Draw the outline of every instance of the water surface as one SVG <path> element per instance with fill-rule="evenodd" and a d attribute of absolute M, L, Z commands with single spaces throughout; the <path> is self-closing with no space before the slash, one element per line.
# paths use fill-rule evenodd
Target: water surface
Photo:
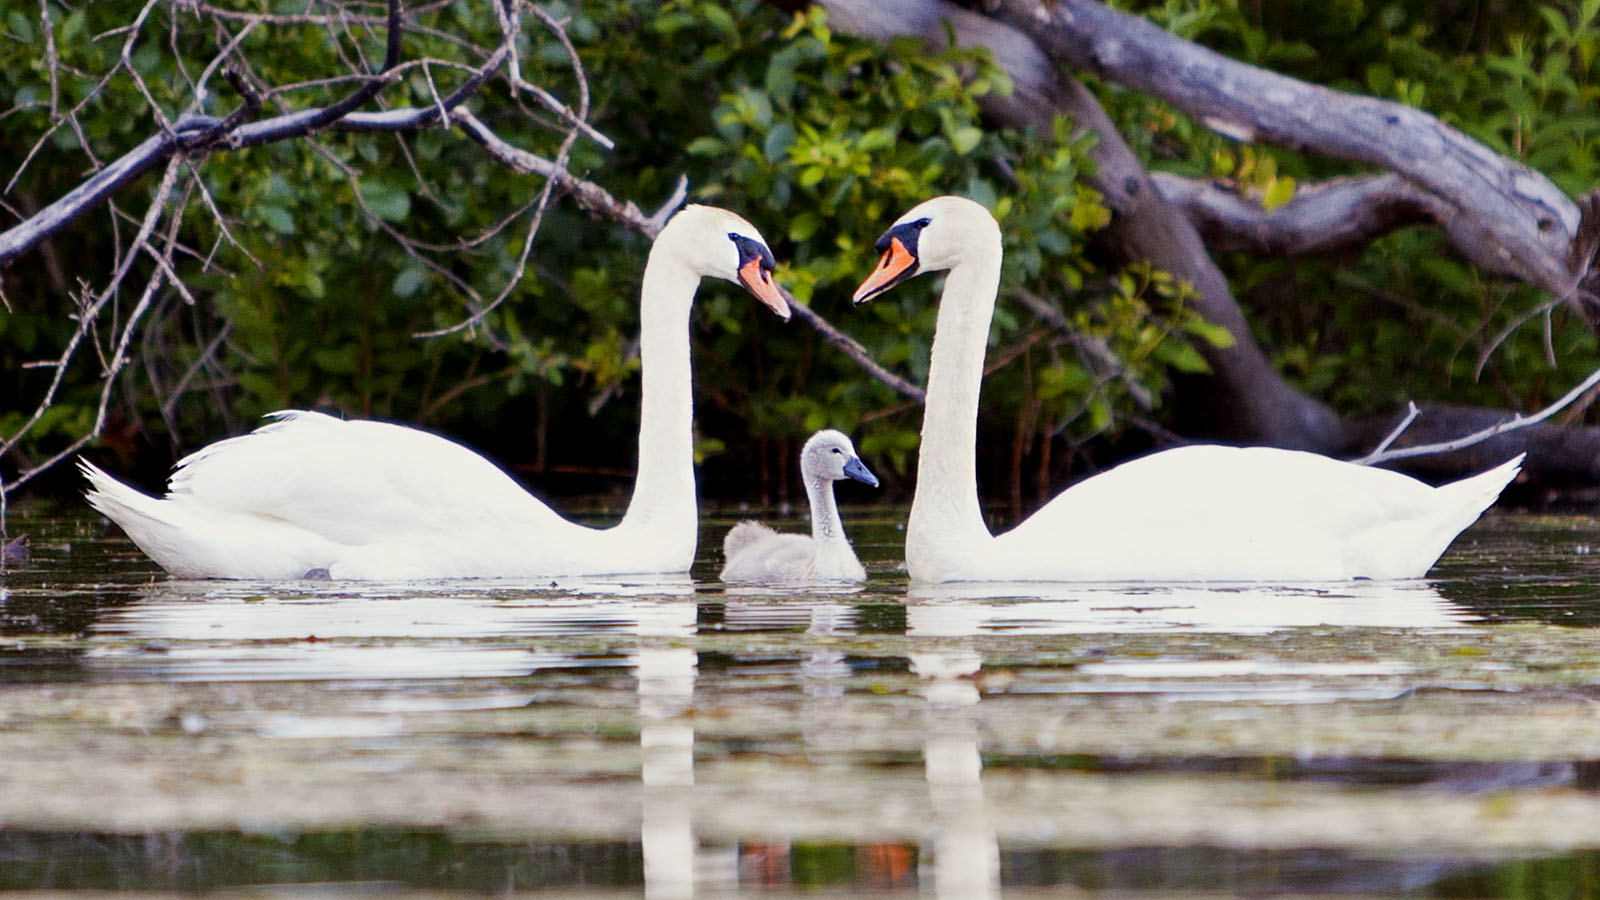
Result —
<path fill-rule="evenodd" d="M 908 590 L 898 566 L 898 522 L 876 511 L 848 516 L 871 577 L 865 586 L 813 591 L 727 588 L 714 581 L 725 518 L 705 523 L 702 560 L 690 577 L 400 584 L 201 582 L 169 579 L 91 515 L 25 515 L 10 524 L 35 536 L 32 559 L 0 581 L 0 890 L 384 894 L 560 893 L 564 896 L 857 896 L 1259 895 L 1591 897 L 1600 887 L 1600 637 L 1596 598 L 1600 522 L 1588 517 L 1494 516 L 1467 532 L 1427 581 L 1298 586 L 975 585 Z"/>

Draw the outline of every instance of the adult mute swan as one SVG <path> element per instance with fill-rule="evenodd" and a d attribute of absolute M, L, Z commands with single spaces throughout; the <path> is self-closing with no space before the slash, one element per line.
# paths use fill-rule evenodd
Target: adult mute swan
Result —
<path fill-rule="evenodd" d="M 835 500 L 833 482 L 849 478 L 877 487 L 878 480 L 859 459 L 849 438 L 838 430 L 824 429 L 814 434 L 804 445 L 800 454 L 803 479 L 809 503 L 812 531 L 811 536 L 779 533 L 765 525 L 752 521 L 741 522 L 731 529 L 724 540 L 725 565 L 719 576 L 725 582 L 802 584 L 820 582 L 861 582 L 867 575 L 845 535 Z"/>
<path fill-rule="evenodd" d="M 1129 462 L 1070 487 L 1009 532 L 991 536 L 980 511 L 975 478 L 976 420 L 986 344 L 1000 276 L 1002 245 L 998 224 L 984 207 L 964 198 L 942 197 L 923 202 L 901 217 L 877 242 L 881 263 L 854 293 L 857 305 L 922 271 L 949 270 L 939 307 L 929 369 L 916 485 L 906 533 L 906 562 L 912 582 L 981 581 L 1210 581 L 1281 582 L 1420 577 L 1519 471 L 1520 456 L 1484 473 L 1437 488 L 1401 474 L 1290 450 L 1199 445 L 1166 450 Z"/>
<path fill-rule="evenodd" d="M 760 233 L 744 219 L 726 210 L 692 205 L 677 213 L 655 238 L 644 272 L 640 307 L 641 405 L 637 478 L 629 507 L 620 524 L 602 530 L 580 526 L 561 517 L 485 458 L 445 438 L 405 426 L 369 420 L 346 421 L 305 410 L 274 413 L 270 425 L 205 447 L 177 463 L 165 499 L 155 499 L 118 482 L 86 460 L 79 463 L 90 484 L 87 501 L 122 527 L 140 548 L 174 576 L 279 579 L 319 574 L 354 579 L 625 574 L 687 572 L 695 556 L 698 516 L 692 454 L 692 398 L 689 329 L 690 307 L 702 276 L 736 281 L 785 320 L 790 309 L 772 279 L 773 257 Z"/>

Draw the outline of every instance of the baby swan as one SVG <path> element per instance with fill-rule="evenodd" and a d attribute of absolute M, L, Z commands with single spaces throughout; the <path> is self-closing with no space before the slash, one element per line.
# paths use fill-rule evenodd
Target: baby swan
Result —
<path fill-rule="evenodd" d="M 865 581 L 866 573 L 845 536 L 835 500 L 832 482 L 849 478 L 877 487 L 878 480 L 859 459 L 849 438 L 839 431 L 828 429 L 814 433 L 801 450 L 801 465 L 812 521 L 812 535 L 783 534 L 755 521 L 741 522 L 728 532 L 724 543 L 725 565 L 719 577 L 726 582 L 803 584 L 807 583 Z"/>

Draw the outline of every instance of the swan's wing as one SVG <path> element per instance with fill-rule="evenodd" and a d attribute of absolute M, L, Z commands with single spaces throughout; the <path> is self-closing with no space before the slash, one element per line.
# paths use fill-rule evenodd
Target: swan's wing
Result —
<path fill-rule="evenodd" d="M 315 412 L 274 413 L 274 421 L 248 434 L 217 442 L 181 460 L 169 484 L 169 499 L 225 513 L 245 513 L 279 518 L 342 543 L 363 543 L 380 536 L 421 529 L 446 533 L 465 524 L 548 525 L 565 521 L 487 460 L 462 446 L 430 433 L 388 423 L 364 420 L 344 421 Z"/>
<path fill-rule="evenodd" d="M 732 559 L 750 546 L 768 539 L 777 534 L 771 527 L 756 521 L 746 520 L 738 523 L 732 527 L 725 537 L 723 546 L 725 558 Z"/>
<path fill-rule="evenodd" d="M 815 551 L 813 539 L 808 535 L 776 532 L 759 523 L 742 523 L 751 526 L 732 542 L 734 546 L 727 550 L 726 562 L 720 576 L 722 580 L 732 582 L 782 582 L 805 578 Z"/>

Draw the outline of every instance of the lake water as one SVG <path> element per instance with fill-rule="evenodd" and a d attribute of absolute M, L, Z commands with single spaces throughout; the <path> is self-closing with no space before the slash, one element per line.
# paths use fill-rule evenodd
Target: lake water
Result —
<path fill-rule="evenodd" d="M 1600 611 L 1600 520 L 1570 516 L 1495 515 L 1466 532 L 1427 581 L 1272 588 L 989 585 L 909 591 L 897 566 L 899 527 L 880 510 L 846 512 L 871 580 L 861 588 L 809 591 L 732 589 L 714 580 L 727 517 L 705 522 L 700 564 L 689 578 L 407 584 L 192 582 L 168 580 L 116 532 L 88 514 L 12 516 L 11 529 L 34 535 L 31 561 L 0 576 L 0 890 L 83 897 L 101 892 L 421 896 L 527 893 L 583 897 L 1084 896 L 1595 897 L 1600 889 Z"/>

